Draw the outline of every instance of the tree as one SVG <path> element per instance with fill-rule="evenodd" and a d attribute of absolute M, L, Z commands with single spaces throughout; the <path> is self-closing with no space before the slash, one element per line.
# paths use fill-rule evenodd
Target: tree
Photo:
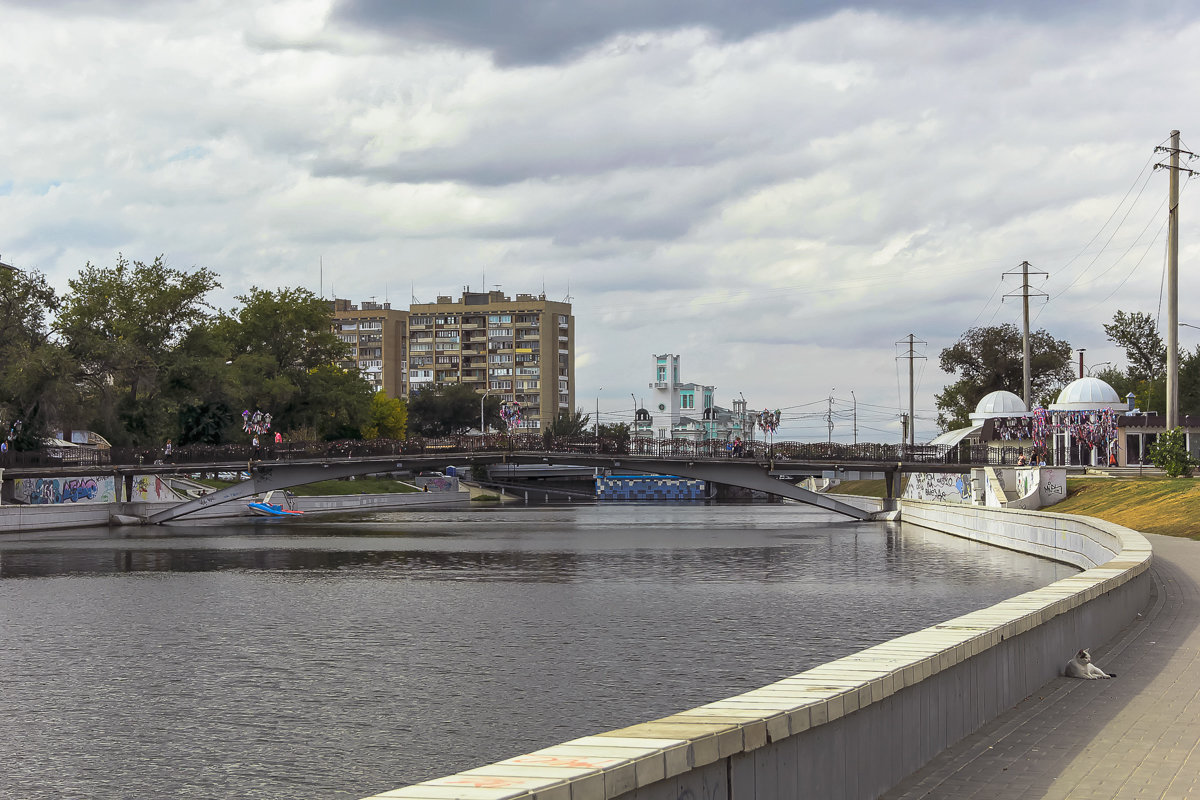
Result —
<path fill-rule="evenodd" d="M 590 415 L 586 414 L 577 408 L 574 412 L 561 412 L 546 428 L 547 435 L 555 437 L 574 437 L 582 435 L 588 431 L 590 419 Z"/>
<path fill-rule="evenodd" d="M 139 444 L 161 439 L 175 424 L 176 415 L 171 412 L 174 398 L 164 391 L 164 374 L 173 368 L 181 368 L 176 359 L 187 354 L 178 348 L 193 327 L 209 320 L 211 307 L 204 298 L 219 285 L 215 273 L 203 268 L 187 272 L 168 267 L 161 255 L 149 263 L 128 260 L 119 254 L 115 266 L 107 269 L 87 263 L 77 278 L 68 281 L 69 291 L 55 325 L 72 356 L 79 362 L 83 380 L 94 410 L 94 426 L 115 443 Z"/>
<path fill-rule="evenodd" d="M 995 326 L 975 327 L 965 332 L 957 343 L 941 351 L 939 363 L 943 372 L 959 376 L 959 380 L 946 386 L 936 397 L 939 425 L 944 431 L 970 425 L 969 415 L 986 394 L 999 390 L 1008 390 L 1020 396 L 1023 391 L 1023 344 L 1021 331 L 1013 323 Z M 1031 366 L 1031 393 L 1036 398 L 1073 379 L 1070 364 L 1071 348 L 1068 342 L 1056 339 L 1043 329 L 1030 334 Z"/>
<path fill-rule="evenodd" d="M 362 435 L 365 439 L 385 438 L 404 439 L 407 433 L 408 412 L 407 405 L 403 400 L 388 397 L 386 392 L 379 391 L 371 399 L 367 425 L 363 426 Z"/>
<path fill-rule="evenodd" d="M 601 423 L 598 432 L 600 439 L 610 441 L 620 446 L 626 445 L 630 441 L 631 433 L 631 426 L 627 423 L 606 424 Z"/>
<path fill-rule="evenodd" d="M 261 410 L 272 414 L 274 427 L 285 430 L 310 428 L 323 438 L 358 438 L 369 417 L 371 386 L 356 373 L 337 365 L 346 358 L 348 346 L 333 333 L 332 312 L 328 303 L 306 289 L 282 288 L 274 292 L 252 287 L 248 294 L 237 297 L 242 306 L 220 316 L 212 331 L 229 353 L 229 375 L 236 389 L 233 393 L 233 405 L 244 410 Z"/>
<path fill-rule="evenodd" d="M 462 433 L 479 424 L 481 401 L 483 402 L 485 422 L 488 426 L 500 426 L 499 398 L 494 396 L 484 398 L 469 386 L 462 384 L 450 384 L 423 388 L 410 394 L 408 406 L 410 429 L 423 436 L 437 437 Z"/>
<path fill-rule="evenodd" d="M 1180 413 L 1188 415 L 1200 415 L 1200 344 L 1195 350 L 1181 353 L 1179 365 L 1179 405 Z"/>
<path fill-rule="evenodd" d="M 1118 309 L 1111 323 L 1103 325 L 1108 340 L 1124 349 L 1128 362 L 1128 373 L 1131 378 L 1138 381 L 1150 381 L 1162 378 L 1165 374 L 1167 359 L 1167 351 L 1166 346 L 1158 332 L 1154 318 L 1149 314 L 1141 312 L 1127 313 Z"/>
<path fill-rule="evenodd" d="M 22 423 L 13 444 L 20 450 L 36 450 L 54 425 L 68 426 L 71 417 L 78 411 L 77 366 L 66 349 L 52 339 L 46 316 L 59 308 L 61 302 L 41 273 L 15 270 L 0 270 L 0 423 L 0 436 L 5 436 L 18 419 Z"/>
<path fill-rule="evenodd" d="M 1155 466 L 1164 470 L 1168 476 L 1173 478 L 1190 475 L 1192 468 L 1197 462 L 1190 456 L 1187 448 L 1185 431 L 1181 428 L 1176 428 L 1159 434 L 1149 448 L 1149 454 L 1152 462 Z"/>
<path fill-rule="evenodd" d="M 308 370 L 299 383 L 299 390 L 292 400 L 280 409 L 279 414 L 287 427 L 305 427 L 314 429 L 318 436 L 328 440 L 359 439 L 368 420 L 372 393 L 370 385 L 358 373 L 333 364 L 324 364 Z"/>

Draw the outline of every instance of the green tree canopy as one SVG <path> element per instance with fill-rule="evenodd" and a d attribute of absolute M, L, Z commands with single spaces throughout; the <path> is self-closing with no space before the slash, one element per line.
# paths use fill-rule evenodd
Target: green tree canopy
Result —
<path fill-rule="evenodd" d="M 47 315 L 59 310 L 60 300 L 41 273 L 15 270 L 0 270 L 0 424 L 0 437 L 5 436 L 16 420 L 22 422 L 15 444 L 21 450 L 35 450 L 54 425 L 69 425 L 72 416 L 78 412 L 79 398 L 77 383 L 78 366 L 66 349 L 52 339 Z"/>
<path fill-rule="evenodd" d="M 996 390 L 1007 390 L 1020 396 L 1023 392 L 1023 343 L 1021 331 L 1013 323 L 995 326 L 975 327 L 965 332 L 955 344 L 942 350 L 939 361 L 942 371 L 960 377 L 936 396 L 939 426 L 945 431 L 970 425 L 969 415 L 985 395 Z M 1071 348 L 1068 342 L 1056 339 L 1043 329 L 1030 334 L 1031 366 L 1031 391 L 1034 398 L 1041 398 L 1054 388 L 1070 381 L 1072 377 L 1070 364 Z"/>
<path fill-rule="evenodd" d="M 561 412 L 545 430 L 548 435 L 556 437 L 573 437 L 582 435 L 589 430 L 590 416 L 578 408 L 573 412 Z"/>
<path fill-rule="evenodd" d="M 379 391 L 371 399 L 368 421 L 361 432 L 364 439 L 388 438 L 393 439 L 404 439 L 407 434 L 408 410 L 405 401 L 387 396 L 386 392 Z"/>
<path fill-rule="evenodd" d="M 310 429 L 323 438 L 357 438 L 367 421 L 371 394 L 370 385 L 356 373 L 337 366 L 347 355 L 348 347 L 332 331 L 332 313 L 328 303 L 306 289 L 282 288 L 273 292 L 254 287 L 245 295 L 237 296 L 242 306 L 220 316 L 213 329 L 229 356 L 229 374 L 235 387 L 231 397 L 237 414 L 243 410 L 271 412 L 274 427 L 281 430 Z"/>
<path fill-rule="evenodd" d="M 479 425 L 482 401 L 486 427 L 499 427 L 501 423 L 499 411 L 500 399 L 496 396 L 482 396 L 464 383 L 425 387 L 411 393 L 408 401 L 409 426 L 412 431 L 421 435 L 432 437 L 459 434 Z"/>
<path fill-rule="evenodd" d="M 1149 381 L 1162 378 L 1165 374 L 1167 359 L 1167 351 L 1166 346 L 1158 332 L 1154 318 L 1149 314 L 1141 312 L 1127 313 L 1118 309 L 1112 322 L 1103 326 L 1108 340 L 1124 349 L 1128 362 L 1128 374 L 1134 381 Z"/>
<path fill-rule="evenodd" d="M 116 444 L 139 444 L 160 439 L 177 424 L 172 406 L 174 400 L 165 389 L 164 375 L 172 369 L 186 368 L 177 361 L 188 356 L 180 347 L 193 328 L 211 318 L 206 296 L 220 285 L 214 272 L 202 268 L 187 272 L 168 267 L 161 255 L 149 263 L 126 260 L 121 254 L 111 269 L 87 263 L 77 278 L 68 281 L 70 292 L 64 300 L 55 326 L 78 363 L 94 413 L 94 427 Z"/>

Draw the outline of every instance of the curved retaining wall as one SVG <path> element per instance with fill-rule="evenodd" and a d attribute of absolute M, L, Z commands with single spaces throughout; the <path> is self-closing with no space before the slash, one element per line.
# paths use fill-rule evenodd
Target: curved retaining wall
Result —
<path fill-rule="evenodd" d="M 893 640 L 749 692 L 654 721 L 575 740 L 476 769 L 379 794 L 373 798 L 596 800 L 637 796 L 637 800 L 789 800 L 802 796 L 829 798 L 875 798 L 940 752 L 1055 678 L 1078 648 L 1105 643 L 1133 618 L 1149 599 L 1151 548 L 1143 536 L 1131 530 L 1089 518 L 938 503 L 904 501 L 905 522 L 1077 565 L 1083 572 L 984 609 Z"/>

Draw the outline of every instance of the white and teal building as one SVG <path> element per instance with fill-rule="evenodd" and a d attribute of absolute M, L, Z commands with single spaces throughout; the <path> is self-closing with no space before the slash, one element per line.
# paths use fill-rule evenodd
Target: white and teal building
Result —
<path fill-rule="evenodd" d="M 643 407 L 637 410 L 633 432 L 634 437 L 697 441 L 732 441 L 735 437 L 748 438 L 745 432 L 750 425 L 744 400 L 733 401 L 733 408 L 719 407 L 715 401 L 715 386 L 682 381 L 679 355 L 669 353 L 653 356 L 653 381 L 649 383 L 650 393 Z"/>

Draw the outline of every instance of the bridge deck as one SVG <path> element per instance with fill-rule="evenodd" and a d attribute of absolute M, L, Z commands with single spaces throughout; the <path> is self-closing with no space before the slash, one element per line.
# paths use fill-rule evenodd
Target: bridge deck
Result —
<path fill-rule="evenodd" d="M 988 798 L 1200 798 L 1200 699 L 1196 677 L 1200 672 L 1200 542 L 1146 534 L 1153 546 L 1156 598 L 1144 613 L 1120 638 L 1108 644 L 1081 642 L 1080 647 L 1092 645 L 1093 660 L 1103 669 L 1118 675 L 1115 679 L 1088 681 L 1060 678 L 950 749 L 883 796 L 889 800 Z"/>

